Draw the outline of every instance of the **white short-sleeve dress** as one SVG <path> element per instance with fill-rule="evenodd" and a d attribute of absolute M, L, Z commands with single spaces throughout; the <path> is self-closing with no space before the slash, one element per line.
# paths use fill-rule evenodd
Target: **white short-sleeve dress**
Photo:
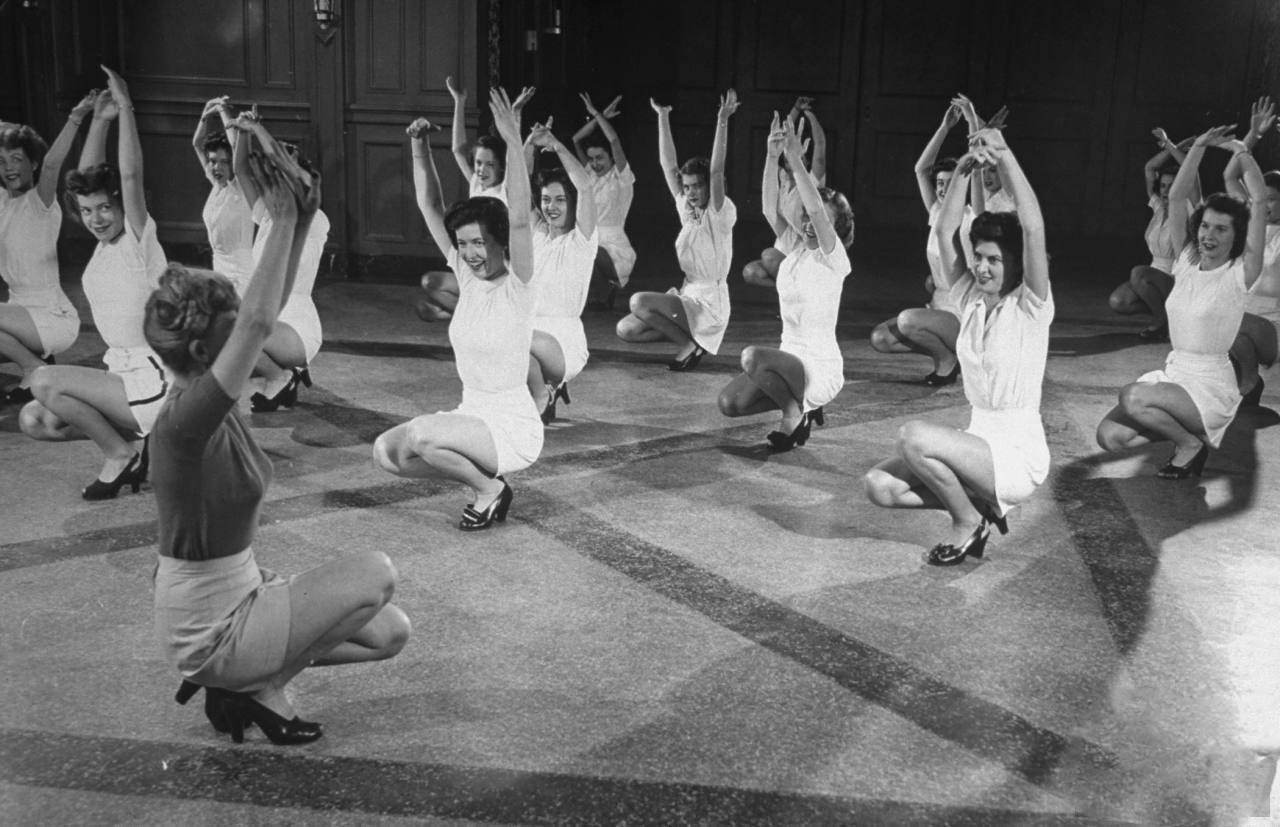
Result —
<path fill-rule="evenodd" d="M 526 283 L 510 272 L 491 280 L 477 278 L 452 246 L 446 259 L 459 280 L 459 300 L 447 330 L 463 388 L 462 402 L 456 409 L 439 413 L 467 415 L 480 419 L 487 426 L 496 449 L 499 475 L 531 466 L 541 452 L 544 435 L 540 412 L 529 393 L 527 378 L 536 297 L 534 283 Z M 412 427 L 423 427 L 419 418 Z"/>
<path fill-rule="evenodd" d="M 507 204 L 507 196 L 505 180 L 491 187 L 485 187 L 476 175 L 473 174 L 469 180 L 469 197 L 493 197 Z"/>
<path fill-rule="evenodd" d="M 122 379 L 130 409 L 143 435 L 149 433 L 162 407 L 169 388 L 169 377 L 161 361 L 146 342 L 144 333 L 145 305 L 169 263 L 157 237 L 155 220 L 149 216 L 140 238 L 135 236 L 127 221 L 123 232 L 111 242 L 99 242 L 82 276 L 82 285 L 98 331 L 108 348 L 103 358 L 108 370 Z"/>
<path fill-rule="evenodd" d="M 604 248 L 612 260 L 621 286 L 627 285 L 636 260 L 636 254 L 625 232 L 624 226 L 634 195 L 635 176 L 629 164 L 621 171 L 615 166 L 603 175 L 591 171 L 592 194 L 597 208 L 597 228 L 600 247 Z"/>
<path fill-rule="evenodd" d="M 576 227 L 568 232 L 552 237 L 544 223 L 539 222 L 533 233 L 535 312 L 532 328 L 552 336 L 561 347 L 565 363 L 564 381 L 568 382 L 580 373 L 589 358 L 587 341 L 581 317 L 586 300 L 593 266 L 599 245 L 596 233 L 586 236 Z"/>
<path fill-rule="evenodd" d="M 726 196 L 720 210 L 716 211 L 710 205 L 704 210 L 695 210 L 689 206 L 687 198 L 682 194 L 674 199 L 683 226 L 675 242 L 677 257 L 685 277 L 682 287 L 669 289 L 668 294 L 678 295 L 689 323 L 691 335 L 697 345 L 712 354 L 718 353 L 730 315 L 730 304 L 727 280 L 732 258 L 732 233 L 737 217 L 735 204 Z"/>
<path fill-rule="evenodd" d="M 35 187 L 20 195 L 0 200 L 0 274 L 9 286 L 9 302 L 22 307 L 27 311 L 40 338 L 41 355 L 46 357 L 67 350 L 78 336 L 80 320 L 77 312 L 60 286 L 56 245 L 61 226 L 62 212 L 56 200 L 47 207 Z"/>
<path fill-rule="evenodd" d="M 1266 246 L 1264 252 L 1263 271 L 1253 288 L 1246 296 L 1245 312 L 1262 318 L 1268 321 L 1275 327 L 1278 340 L 1280 340 L 1280 224 L 1268 224 L 1266 228 Z"/>
<path fill-rule="evenodd" d="M 254 222 L 253 213 L 239 183 L 233 180 L 222 186 L 213 186 L 205 203 L 202 215 L 206 227 L 212 254 L 212 266 L 215 271 L 227 277 L 232 283 L 241 298 L 252 276 L 254 265 Z"/>
<path fill-rule="evenodd" d="M 941 201 L 935 201 L 929 212 L 929 232 L 926 244 L 926 254 L 933 286 L 933 292 L 927 308 L 950 313 L 958 319 L 960 315 L 960 308 L 953 303 L 953 294 L 949 282 L 952 276 L 945 272 L 939 242 L 933 232 L 941 213 L 942 205 Z M 967 262 L 971 257 L 971 246 L 969 234 L 974 218 L 974 213 L 970 206 L 966 204 L 959 231 L 961 247 Z"/>
<path fill-rule="evenodd" d="M 1174 286 L 1164 306 L 1168 315 L 1171 350 L 1164 369 L 1143 374 L 1135 381 L 1146 384 L 1169 382 L 1179 385 L 1188 393 L 1200 414 L 1209 444 L 1217 448 L 1237 410 L 1241 397 L 1228 353 L 1243 319 L 1247 294 L 1243 259 L 1236 258 L 1212 270 L 1202 270 L 1191 258 L 1192 247 L 1188 247 L 1173 263 Z"/>
<path fill-rule="evenodd" d="M 321 322 L 312 297 L 312 293 L 330 228 L 330 223 L 323 211 L 317 211 L 312 220 L 299 261 L 294 283 L 278 319 L 291 327 L 302 341 L 307 364 L 312 363 L 322 344 L 322 331 Z M 266 242 L 273 228 L 273 222 L 260 198 L 253 208 L 253 219 L 258 225 L 258 232 L 253 248 L 253 261 L 255 265 L 261 258 Z"/>
<path fill-rule="evenodd" d="M 985 193 L 985 211 L 993 213 L 998 212 L 1016 212 L 1016 201 L 1004 187 L 994 193 Z"/>
<path fill-rule="evenodd" d="M 1040 413 L 1041 392 L 1049 342 L 1049 330 L 1055 310 L 1052 294 L 1042 300 L 1025 282 L 988 308 L 970 273 L 963 275 L 953 287 L 954 302 L 960 309 L 961 326 L 956 348 L 965 394 L 972 408 L 970 423 L 966 430 L 987 442 L 992 455 L 997 502 L 1001 515 L 1013 505 L 1028 499 L 1049 473 L 1050 455 Z"/>
<path fill-rule="evenodd" d="M 832 252 L 826 254 L 819 248 L 811 249 L 804 245 L 794 248 L 779 265 L 776 281 L 783 327 L 780 350 L 798 357 L 804 366 L 805 382 L 803 408 L 806 412 L 821 407 L 834 399 L 844 385 L 844 361 L 836 337 L 836 326 L 844 281 L 852 269 L 845 247 L 838 242 Z"/>
<path fill-rule="evenodd" d="M 1144 233 L 1144 237 L 1153 258 L 1149 266 L 1167 274 L 1171 274 L 1174 261 L 1178 254 L 1173 238 L 1173 226 L 1168 220 L 1168 205 L 1157 193 L 1150 197 L 1148 204 L 1152 211 L 1152 216 Z M 1187 205 L 1187 214 L 1190 215 L 1195 209 L 1194 205 L 1188 200 Z"/>

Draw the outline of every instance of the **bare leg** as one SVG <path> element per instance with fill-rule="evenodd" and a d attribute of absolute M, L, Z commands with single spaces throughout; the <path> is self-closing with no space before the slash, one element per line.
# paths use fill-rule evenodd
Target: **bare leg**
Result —
<path fill-rule="evenodd" d="M 1114 312 L 1121 315 L 1131 315 L 1148 311 L 1147 306 L 1135 290 L 1130 282 L 1126 281 L 1112 292 L 1108 300 L 1109 305 Z"/>
<path fill-rule="evenodd" d="M 1277 756 L 1273 754 L 1259 754 L 1253 756 L 1254 762 L 1248 786 L 1254 795 L 1250 803 L 1250 815 L 1254 817 L 1267 817 L 1271 815 L 1270 798 L 1271 790 L 1275 780 L 1277 765 Z"/>
<path fill-rule="evenodd" d="M 773 403 L 783 413 L 779 429 L 782 433 L 789 434 L 799 426 L 803 413 L 803 401 L 805 386 L 804 364 L 795 356 L 773 348 L 749 346 L 742 351 L 741 364 L 746 375 Z"/>
<path fill-rule="evenodd" d="M 951 428 L 921 421 L 910 421 L 901 429 L 897 444 L 899 454 L 908 469 L 941 503 L 952 517 L 952 529 L 945 542 L 958 546 L 964 542 L 982 522 L 982 516 L 972 503 L 970 491 L 989 502 L 996 502 L 993 459 L 987 442 L 974 435 Z"/>
<path fill-rule="evenodd" d="M 430 271 L 421 278 L 421 284 L 426 293 L 426 297 L 418 302 L 416 309 L 419 317 L 426 321 L 437 321 L 450 319 L 459 299 L 459 288 L 456 276 L 453 271 Z"/>
<path fill-rule="evenodd" d="M 1116 451 L 1157 441 L 1169 440 L 1175 444 L 1176 450 L 1172 462 L 1185 465 L 1202 446 L 1205 429 L 1199 413 L 1185 389 L 1174 383 L 1161 382 L 1150 384 L 1131 383 L 1121 390 L 1118 405 L 1107 414 L 1097 428 L 1097 442 L 1106 451 Z"/>
<path fill-rule="evenodd" d="M 307 366 L 305 346 L 296 331 L 287 323 L 277 322 L 271 335 L 264 345 L 262 354 L 255 364 L 253 375 L 265 379 L 263 395 L 269 398 L 276 396 L 293 378 L 292 368 L 302 368 Z"/>
<path fill-rule="evenodd" d="M 611 303 L 614 295 L 621 286 L 615 265 L 605 246 L 599 246 L 594 263 L 591 276 L 588 300 L 588 305 L 594 306 L 598 305 L 602 307 Z"/>
<path fill-rule="evenodd" d="M 734 378 L 721 392 L 717 400 L 719 408 L 723 415 L 730 417 L 748 416 L 777 409 L 777 404 L 764 393 L 759 386 L 744 372 Z"/>
<path fill-rule="evenodd" d="M 0 303 L 0 361 L 12 361 L 22 370 L 23 378 L 19 385 L 28 386 L 32 372 L 44 364 L 40 355 L 44 350 L 37 330 L 28 311 L 22 306 L 6 303 Z"/>
<path fill-rule="evenodd" d="M 901 332 L 898 326 L 898 317 L 879 323 L 873 330 L 870 336 L 870 342 L 874 350 L 881 353 L 916 353 L 927 354 L 926 350 L 913 342 Z"/>
<path fill-rule="evenodd" d="M 682 304 L 676 295 L 652 292 L 642 292 L 632 295 L 630 303 L 631 315 L 620 321 L 617 327 L 618 336 L 626 341 L 656 341 L 664 339 L 674 342 L 680 347 L 675 358 L 683 358 L 691 354 L 696 345 L 689 333 L 689 323 Z M 658 335 L 651 338 L 645 331 L 656 331 Z"/>
<path fill-rule="evenodd" d="M 450 413 L 423 415 L 386 431 L 377 438 L 374 447 L 374 460 L 384 469 L 399 476 L 413 478 L 441 478 L 460 482 L 471 488 L 475 495 L 474 504 L 477 510 L 483 510 L 503 491 L 503 482 L 494 478 L 498 464 L 497 451 L 487 425 L 476 417 Z"/>
<path fill-rule="evenodd" d="M 957 365 L 955 349 L 959 331 L 959 319 L 952 313 L 924 308 L 916 308 L 903 311 L 896 318 L 898 332 L 933 359 L 936 374 L 949 375 Z"/>
<path fill-rule="evenodd" d="M 1271 365 L 1277 361 L 1277 336 L 1275 326 L 1268 320 L 1253 314 L 1246 313 L 1243 318 L 1239 332 L 1230 350 L 1230 354 L 1239 367 L 1239 387 L 1244 394 L 1252 390 L 1259 380 L 1259 365 Z"/>
<path fill-rule="evenodd" d="M 112 481 L 124 470 L 136 452 L 134 442 L 138 437 L 139 426 L 128 404 L 123 380 L 111 372 L 76 366 L 42 366 L 33 373 L 31 386 L 37 401 L 26 406 L 32 410 L 29 419 L 25 408 L 22 420 L 25 432 L 37 439 L 62 440 L 86 437 L 93 440 L 103 452 L 105 460 L 98 479 Z M 41 408 L 30 408 L 38 403 Z"/>
<path fill-rule="evenodd" d="M 549 334 L 540 330 L 534 330 L 533 335 L 527 381 L 531 397 L 540 408 L 545 404 L 548 386 L 557 387 L 563 382 L 566 369 L 563 352 L 557 340 Z"/>
<path fill-rule="evenodd" d="M 1149 266 L 1135 267 L 1131 273 L 1130 285 L 1138 296 L 1146 305 L 1152 316 L 1152 328 L 1158 328 L 1167 324 L 1167 317 L 1165 309 L 1165 302 L 1173 286 L 1173 280 L 1170 275 Z"/>

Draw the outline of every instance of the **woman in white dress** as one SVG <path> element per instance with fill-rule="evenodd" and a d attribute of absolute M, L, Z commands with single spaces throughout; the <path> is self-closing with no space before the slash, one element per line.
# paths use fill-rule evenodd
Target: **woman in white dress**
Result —
<path fill-rule="evenodd" d="M 607 297 L 600 301 L 606 306 L 611 306 L 614 294 L 628 283 L 637 256 L 626 234 L 624 224 L 634 196 L 635 175 L 627 159 L 619 137 L 609 120 L 617 116 L 621 95 L 617 96 L 601 111 L 594 106 L 589 95 L 584 92 L 580 96 L 591 118 L 572 137 L 577 159 L 591 174 L 591 190 L 596 206 L 599 249 L 591 280 Z"/>
<path fill-rule="evenodd" d="M 1172 143 L 1162 128 L 1151 130 L 1161 149 L 1145 164 L 1144 173 L 1152 216 L 1144 234 L 1152 259 L 1149 265 L 1133 267 L 1127 281 L 1113 291 L 1109 298 L 1110 307 L 1119 314 L 1128 315 L 1146 312 L 1152 316 L 1152 323 L 1138 333 L 1141 338 L 1151 341 L 1164 341 L 1168 339 L 1167 321 L 1164 305 L 1173 284 L 1171 269 L 1178 252 L 1172 241 L 1172 223 L 1169 219 L 1168 200 L 1170 188 L 1194 135 L 1179 144 Z M 1200 200 L 1199 186 L 1197 178 L 1186 213 L 1190 212 Z"/>
<path fill-rule="evenodd" d="M 23 431 L 34 439 L 57 441 L 89 438 L 95 442 L 105 456 L 99 475 L 81 494 L 88 500 L 113 499 L 126 484 L 136 493 L 147 475 L 144 436 L 149 433 L 169 389 L 169 377 L 144 337 L 143 325 L 146 302 L 168 263 L 157 237 L 157 227 L 146 206 L 141 147 L 131 101 L 123 78 L 108 68 L 108 88 L 95 101 L 94 115 L 80 159 L 80 168 L 67 174 L 67 202 L 98 243 L 81 279 L 97 330 L 106 344 L 105 371 L 79 366 L 43 366 L 31 378 L 35 400 L 24 406 L 19 419 Z M 119 120 L 119 168 L 104 163 L 108 127 L 113 120 Z"/>
<path fill-rule="evenodd" d="M 0 125 L 0 170 L 5 196 L 0 202 L 0 273 L 9 288 L 9 301 L 0 303 L 0 361 L 13 361 L 22 371 L 21 380 L 3 397 L 9 404 L 23 404 L 34 399 L 30 385 L 34 371 L 73 344 L 79 333 L 80 317 L 60 286 L 56 245 L 62 222 L 62 210 L 57 201 L 57 182 L 82 120 L 93 111 L 96 93 L 90 93 L 74 107 L 61 131 L 51 147 L 29 126 L 14 124 Z"/>
<path fill-rule="evenodd" d="M 802 240 L 778 266 L 776 283 L 783 325 L 780 348 L 747 346 L 740 357 L 744 372 L 730 382 L 719 395 L 718 403 L 722 413 L 733 418 L 777 409 L 783 414 L 778 428 L 766 436 L 772 450 L 785 451 L 806 443 L 813 423 L 823 424 L 823 406 L 832 400 L 844 385 L 843 357 L 836 339 L 836 325 L 844 281 L 851 269 L 846 249 L 853 241 L 853 212 L 845 196 L 833 190 L 818 187 L 815 176 L 804 167 L 802 143 L 789 121 L 781 121 L 775 111 L 765 162 L 763 200 L 767 203 L 776 196 L 778 161 L 784 153 L 792 170 L 796 170 L 795 182 L 803 204 Z"/>
<path fill-rule="evenodd" d="M 1050 288 L 1043 219 L 1036 196 L 1016 159 L 998 130 L 984 129 L 971 138 L 972 151 L 960 160 L 935 229 L 948 271 L 958 275 L 952 291 L 961 316 L 957 347 L 966 398 L 971 406 L 971 422 L 964 431 L 923 421 L 908 421 L 899 432 L 896 456 L 877 465 L 864 477 L 868 497 L 879 506 L 901 508 L 945 508 L 952 520 L 946 539 L 929 550 L 927 561 L 933 565 L 958 565 L 968 556 L 982 557 L 991 525 L 1007 532 L 1004 512 L 1029 497 L 1048 474 L 1049 454 L 1039 409 L 1054 304 Z M 1018 207 L 1018 214 L 996 213 L 976 216 L 970 234 L 974 252 L 973 272 L 965 272 L 963 250 L 953 241 L 961 222 L 966 186 L 978 163 L 994 165 L 1011 188 Z"/>
<path fill-rule="evenodd" d="M 238 131 L 230 127 L 233 122 L 226 95 L 207 101 L 192 138 L 193 149 L 211 187 L 202 214 L 212 252 L 212 269 L 228 278 L 236 289 L 237 295 L 242 297 L 253 270 L 254 223 L 251 206 L 233 170 L 233 149 L 238 139 Z M 225 132 L 209 135 L 208 118 L 218 115 Z"/>
<path fill-rule="evenodd" d="M 740 105 L 736 92 L 731 88 L 720 98 L 711 162 L 695 157 L 679 167 L 669 119 L 672 107 L 659 105 L 651 99 L 651 105 L 657 114 L 660 163 L 683 227 L 674 244 L 685 277 L 682 287 L 665 293 L 641 292 L 630 297 L 630 314 L 618 322 L 616 335 L 627 342 L 649 342 L 669 340 L 679 347 L 669 370 L 686 371 L 695 368 L 705 353 L 717 353 L 731 313 L 727 280 L 732 258 L 732 232 L 736 219 L 736 207 L 725 193 L 725 163 L 729 119 Z"/>
<path fill-rule="evenodd" d="M 473 501 L 462 510 L 461 530 L 482 530 L 506 519 L 514 494 L 502 475 L 532 465 L 542 448 L 543 426 L 527 384 L 536 294 L 531 281 L 534 263 L 529 204 L 529 179 L 521 147 L 518 118 L 503 90 L 492 90 L 490 105 L 498 131 L 507 145 L 508 189 L 512 208 L 490 197 L 468 198 L 445 211 L 440 181 L 425 138 L 430 126 L 421 118 L 408 127 L 415 161 L 414 182 L 419 206 L 431 235 L 458 276 L 460 296 L 448 331 L 463 389 L 462 405 L 452 411 L 422 415 L 386 431 L 375 441 L 374 458 L 382 468 L 396 475 L 413 478 L 442 478 L 463 483 L 473 491 Z"/>
<path fill-rule="evenodd" d="M 299 262 L 297 276 L 272 334 L 265 344 L 253 375 L 263 379 L 263 390 L 250 395 L 251 409 L 255 412 L 270 412 L 296 404 L 299 386 L 312 384 L 309 367 L 322 346 L 322 327 L 312 294 L 330 228 L 329 220 L 323 211 L 317 211 L 311 222 Z M 259 226 L 252 250 L 254 266 L 261 256 L 274 224 L 248 172 L 248 161 L 254 137 L 265 146 L 271 137 L 253 110 L 241 113 L 231 126 L 241 133 L 235 147 L 234 165 L 254 222 Z M 297 147 L 287 142 L 278 142 L 307 175 L 316 175 L 310 163 L 298 153 Z"/>
<path fill-rule="evenodd" d="M 535 126 L 527 140 L 527 145 L 556 153 L 564 169 L 546 169 L 538 175 L 538 208 L 532 233 L 534 262 L 533 279 L 537 296 L 527 383 L 531 397 L 542 407 L 541 420 L 545 424 L 555 419 L 557 399 L 569 402 L 567 384 L 584 368 L 589 356 L 586 334 L 581 319 L 598 250 L 596 201 L 589 195 L 591 180 L 586 170 L 562 142 L 556 139 L 548 126 Z"/>
<path fill-rule="evenodd" d="M 455 85 L 450 75 L 446 80 L 446 86 L 453 99 L 454 107 L 451 135 L 451 149 L 458 167 L 468 184 L 469 197 L 491 197 L 508 204 L 508 191 L 506 183 L 506 145 L 499 135 L 479 135 L 474 142 L 468 143 L 466 129 L 466 109 L 467 91 Z M 441 321 L 450 319 L 458 301 L 459 287 L 457 277 L 451 270 L 426 272 L 420 282 L 427 295 L 417 303 L 416 312 L 423 321 Z M 517 117 L 536 91 L 534 87 L 524 87 L 513 105 Z M 436 131 L 440 127 L 428 125 L 429 130 Z"/>
<path fill-rule="evenodd" d="M 1163 370 L 1148 372 L 1121 390 L 1118 403 L 1104 418 L 1097 428 L 1097 442 L 1106 451 L 1118 451 L 1158 441 L 1173 441 L 1174 453 L 1156 475 L 1170 480 L 1201 474 L 1211 447 L 1218 446 L 1240 403 L 1241 396 L 1228 354 L 1244 316 L 1246 297 L 1261 275 L 1267 222 L 1266 189 L 1261 172 L 1245 144 L 1228 136 L 1232 127 L 1216 127 L 1197 137 L 1174 181 L 1168 200 L 1174 245 L 1182 251 L 1173 266 L 1174 286 L 1166 303 L 1172 348 Z M 1187 220 L 1185 204 L 1207 146 L 1222 146 L 1237 156 L 1250 205 L 1222 192 L 1212 196 Z"/>

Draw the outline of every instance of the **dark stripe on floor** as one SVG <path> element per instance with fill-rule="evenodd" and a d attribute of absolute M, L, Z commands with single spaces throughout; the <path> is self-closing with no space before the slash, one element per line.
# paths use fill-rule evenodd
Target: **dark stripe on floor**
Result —
<path fill-rule="evenodd" d="M 1120 824 L 1080 816 L 765 791 L 703 785 L 317 755 L 299 749 L 214 747 L 6 729 L 0 731 L 0 767 L 5 783 L 156 798 L 213 800 L 227 803 L 334 812 L 355 812 L 388 816 L 431 817 L 499 823 L 575 825 L 608 824 L 882 824 L 1015 825 Z"/>

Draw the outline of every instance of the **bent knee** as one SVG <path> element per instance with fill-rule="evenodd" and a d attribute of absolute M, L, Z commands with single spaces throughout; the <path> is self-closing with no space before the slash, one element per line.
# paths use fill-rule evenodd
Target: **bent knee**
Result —
<path fill-rule="evenodd" d="M 52 439 L 54 429 L 48 418 L 53 415 L 38 401 L 31 401 L 22 407 L 19 414 L 19 427 L 24 434 L 31 438 L 39 440 Z"/>
<path fill-rule="evenodd" d="M 759 349 L 755 346 L 746 346 L 740 354 L 740 364 L 744 372 L 750 374 L 756 369 L 759 355 Z"/>
<path fill-rule="evenodd" d="M 404 459 L 403 452 L 402 436 L 395 432 L 399 429 L 394 429 L 377 436 L 373 446 L 373 457 L 376 464 L 384 470 L 396 474 L 400 469 Z"/>
<path fill-rule="evenodd" d="M 1122 388 L 1118 397 L 1119 407 L 1127 414 L 1131 414 L 1146 407 L 1149 401 L 1145 386 L 1139 383 L 1132 383 Z"/>
<path fill-rule="evenodd" d="M 1097 427 L 1095 437 L 1098 446 L 1105 451 L 1112 452 L 1122 450 L 1126 445 L 1121 430 L 1117 424 L 1105 418 Z"/>
<path fill-rule="evenodd" d="M 933 431 L 932 425 L 921 421 L 913 420 L 906 423 L 899 428 L 897 438 L 897 443 L 902 450 L 921 450 L 931 441 L 930 437 Z"/>
<path fill-rule="evenodd" d="M 873 468 L 863 476 L 864 491 L 869 501 L 881 507 L 891 507 L 895 504 L 894 489 L 898 482 L 897 478 L 883 470 L 878 468 Z"/>

